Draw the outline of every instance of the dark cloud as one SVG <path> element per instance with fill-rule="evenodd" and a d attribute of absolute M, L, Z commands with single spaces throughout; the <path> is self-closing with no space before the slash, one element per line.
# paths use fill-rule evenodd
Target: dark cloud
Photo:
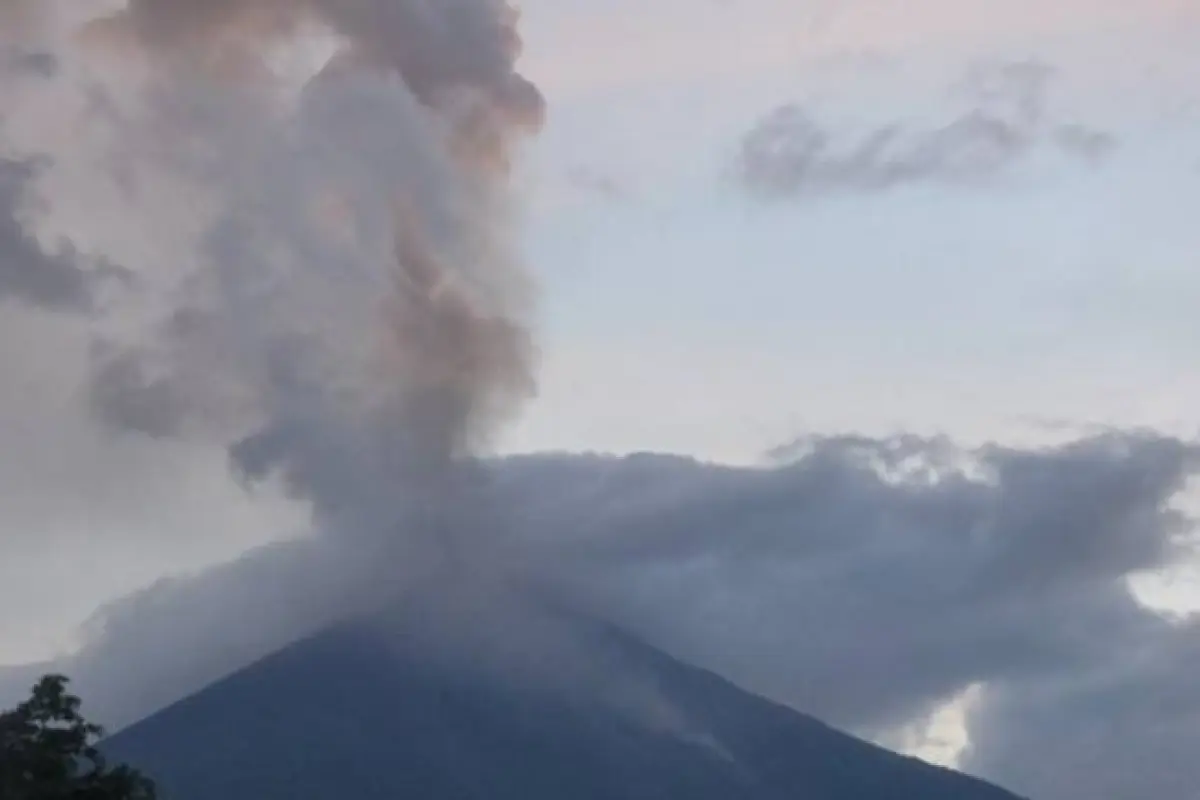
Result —
<path fill-rule="evenodd" d="M 177 436 L 181 433 L 189 405 L 179 389 L 166 377 L 149 375 L 148 360 L 136 353 L 125 350 L 111 350 L 98 341 L 92 349 L 91 368 L 92 374 L 87 386 L 89 404 L 97 419 L 115 429 L 142 433 L 154 438 Z"/>
<path fill-rule="evenodd" d="M 57 76 L 59 68 L 59 61 L 57 56 L 50 52 L 39 50 L 16 49 L 0 57 L 4 67 L 16 73 L 49 79 Z"/>
<path fill-rule="evenodd" d="M 93 306 L 96 280 L 104 273 L 90 268 L 82 257 L 67 243 L 61 243 L 56 251 L 47 252 L 27 226 L 26 219 L 31 210 L 31 187 L 44 162 L 36 159 L 20 160 L 0 157 L 0 301 L 12 300 L 54 310 L 87 311 Z"/>
<path fill-rule="evenodd" d="M 571 528 L 585 530 L 579 545 L 586 565 L 613 564 L 628 580 L 602 601 L 625 621 L 773 696 L 851 727 L 901 721 L 977 680 L 1094 655 L 1108 646 L 1105 638 L 1144 620 L 1122 583 L 1127 574 L 1171 561 L 1182 520 L 1162 506 L 1190 472 L 1196 455 L 1191 447 L 1167 440 L 1104 437 L 1043 453 L 993 448 L 973 453 L 979 478 L 948 471 L 959 454 L 955 449 L 915 439 L 886 442 L 847 439 L 819 442 L 796 464 L 768 472 L 722 469 L 651 459 L 612 471 L 612 498 L 592 498 Z M 930 470 L 941 461 L 946 475 L 936 482 L 915 472 L 910 480 L 887 480 L 878 470 Z M 787 669 L 778 669 L 775 657 L 785 657 Z M 782 629 L 769 624 L 777 612 Z M 651 598 L 643 608 L 634 598 Z"/>
<path fill-rule="evenodd" d="M 1098 161 L 1108 156 L 1117 148 L 1117 141 L 1112 134 L 1076 124 L 1066 124 L 1058 127 L 1055 132 L 1056 145 L 1062 150 L 1092 161 Z"/>
<path fill-rule="evenodd" d="M 966 768 L 991 775 L 1036 798 L 1186 798 L 1194 795 L 1200 773 L 1195 764 L 1195 750 L 1200 731 L 1200 690 L 1194 669 L 1200 658 L 1200 624 L 1194 621 L 1153 634 L 1108 636 L 1105 657 L 1072 669 L 997 682 L 988 692 L 980 709 L 971 717 L 970 734 L 975 744 L 965 760 Z"/>
<path fill-rule="evenodd" d="M 878 123 L 858 134 L 840 135 L 800 105 L 790 104 L 776 109 L 756 124 L 742 139 L 734 170 L 740 184 L 758 197 L 777 198 L 834 191 L 872 192 L 915 183 L 973 184 L 995 176 L 1038 151 L 1051 151 L 1095 164 L 1117 146 L 1113 135 L 1078 123 L 1061 123 L 1051 119 L 1045 108 L 1045 95 L 1054 71 L 1038 62 L 1023 62 L 973 70 L 961 91 L 972 106 L 946 123 L 925 129 L 893 121 Z"/>
<path fill-rule="evenodd" d="M 1137 603 L 1126 582 L 1130 575 L 1178 561 L 1189 522 L 1170 504 L 1200 464 L 1200 446 L 1164 437 L 1108 433 L 1057 447 L 1031 450 L 992 446 L 968 451 L 941 440 L 844 437 L 804 441 L 776 468 L 736 469 L 654 454 L 629 457 L 539 456 L 500 461 L 492 468 L 490 528 L 502 527 L 523 570 L 685 658 L 711 667 L 752 689 L 857 731 L 874 734 L 917 719 L 974 684 L 985 687 L 969 721 L 975 741 L 969 768 L 1042 799 L 1185 800 L 1200 774 L 1184 745 L 1200 738 L 1200 688 L 1189 676 L 1200 641 L 1193 627 L 1177 627 Z M 353 555 L 316 540 L 265 549 L 197 578 L 162 585 L 108 609 L 92 644 L 72 667 L 107 714 L 118 720 L 141 714 L 328 620 L 331 610 L 362 604 L 362 567 L 343 560 Z"/>

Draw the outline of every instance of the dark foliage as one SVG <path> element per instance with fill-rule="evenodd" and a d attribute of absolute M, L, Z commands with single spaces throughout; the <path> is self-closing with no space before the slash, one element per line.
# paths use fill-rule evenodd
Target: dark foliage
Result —
<path fill-rule="evenodd" d="M 0 714 L 0 797 L 4 800 L 155 800 L 157 795 L 152 781 L 126 765 L 110 766 L 95 744 L 104 733 L 100 727 L 84 719 L 80 712 L 81 700 L 67 691 L 68 679 L 59 675 L 47 675 L 33 687 L 31 697 L 13 710 Z"/>

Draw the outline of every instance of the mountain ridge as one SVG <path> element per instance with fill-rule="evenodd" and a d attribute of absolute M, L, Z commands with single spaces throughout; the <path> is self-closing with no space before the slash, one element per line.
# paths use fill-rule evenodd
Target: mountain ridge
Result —
<path fill-rule="evenodd" d="M 568 647 L 536 649 L 528 665 L 476 658 L 478 639 L 439 651 L 430 645 L 432 628 L 420 622 L 421 612 L 345 623 L 294 643 L 119 732 L 105 743 L 105 751 L 158 777 L 168 800 L 371 800 L 412 796 L 442 800 L 647 800 L 665 798 L 777 800 L 1021 800 L 1016 795 L 973 778 L 877 747 L 769 700 L 745 692 L 717 675 L 681 662 L 611 624 L 560 607 L 546 616 L 576 637 Z M 559 675 L 583 661 L 597 665 L 593 675 L 613 678 L 603 686 L 589 676 Z M 484 625 L 485 643 L 504 635 Z"/>

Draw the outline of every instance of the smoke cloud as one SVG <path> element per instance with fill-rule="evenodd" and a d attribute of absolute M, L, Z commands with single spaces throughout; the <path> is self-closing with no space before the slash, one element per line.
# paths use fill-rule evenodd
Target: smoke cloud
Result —
<path fill-rule="evenodd" d="M 88 311 L 93 305 L 97 273 L 93 272 L 67 244 L 56 252 L 46 252 L 25 222 L 31 205 L 31 190 L 39 169 L 39 163 L 33 159 L 20 160 L 0 157 L 0 300 L 13 300 L 52 310 Z"/>
<path fill-rule="evenodd" d="M 5 100 L 0 156 L 0 299 L 40 310 L 74 311 L 85 326 L 80 398 L 105 434 L 177 457 L 181 448 L 226 452 L 231 476 L 247 484 L 280 485 L 309 512 L 317 540 L 303 590 L 319 585 L 307 619 L 320 622 L 386 602 L 420 576 L 440 575 L 489 533 L 474 518 L 485 499 L 475 458 L 487 449 L 494 431 L 535 392 L 534 291 L 513 246 L 518 217 L 508 182 L 520 145 L 543 125 L 544 99 L 514 68 L 521 49 L 516 13 L 506 0 L 134 0 L 115 11 L 89 12 L 68 2 L 13 3 L 0 2 L 0 62 Z M 282 625 L 280 637 L 262 636 L 263 648 L 282 644 L 294 629 Z"/>
<path fill-rule="evenodd" d="M 536 88 L 514 70 L 520 47 L 514 10 L 502 0 L 456 0 L 452 2 L 293 0 L 135 0 L 114 14 L 67 23 L 66 5 L 6 3 L 6 22 L 44 26 L 56 51 L 21 55 L 22 70 L 66 80 L 80 100 L 75 141 L 48 146 L 33 160 L 0 160 L 0 295 L 51 308 L 93 309 L 95 276 L 70 247 L 46 254 L 22 218 L 42 160 L 54 167 L 36 187 L 51 198 L 50 212 L 66 206 L 72 179 L 113 200 L 110 229 L 97 232 L 65 213 L 48 215 L 68 241 L 115 242 L 112 262 L 131 263 L 138 280 L 105 308 L 93 328 L 87 397 L 96 418 L 119 433 L 227 447 L 233 469 L 248 482 L 280 475 L 293 495 L 311 505 L 320 532 L 390 538 L 402 527 L 398 509 L 443 510 L 464 481 L 462 466 L 535 389 L 531 286 L 514 254 L 507 180 L 518 142 L 540 128 L 544 103 Z M 37 109 L 17 103 L 10 116 L 21 122 Z"/>
<path fill-rule="evenodd" d="M 84 395 L 93 418 L 117 435 L 170 448 L 181 444 L 225 450 L 232 474 L 246 484 L 279 484 L 310 511 L 314 536 L 235 572 L 229 595 L 266 625 L 199 654 L 185 647 L 138 682 L 97 703 L 119 725 L 176 699 L 181 675 L 198 686 L 304 635 L 352 615 L 372 620 L 386 631 L 420 621 L 422 656 L 490 667 L 492 674 L 595 697 L 657 726 L 685 726 L 643 680 L 597 667 L 594 649 L 513 587 L 526 579 L 508 550 L 503 513 L 494 513 L 479 457 L 494 432 L 536 390 L 531 287 L 514 249 L 515 212 L 508 184 L 516 149 L 543 124 L 543 98 L 513 67 L 520 50 L 516 14 L 504 0 L 224 0 L 137 0 L 61 34 L 63 77 L 78 84 L 86 141 L 62 142 L 63 163 L 114 198 L 121 233 L 88 231 L 89 210 L 55 220 L 73 239 L 115 242 L 113 256 L 136 264 L 138 281 L 93 325 Z M 79 663 L 80 687 L 103 687 L 109 680 L 104 657 Z M 99 645 L 120 639 L 120 618 L 101 615 Z M 41 187 L 50 193 L 67 185 L 65 168 Z M 264 606 L 260 590 L 272 585 L 284 593 Z"/>
<path fill-rule="evenodd" d="M 514 69 L 520 46 L 514 11 L 501 0 L 133 0 L 114 15 L 77 21 L 78 3 L 0 0 L 0 37 L 10 36 L 0 160 L 0 300 L 33 309 L 32 316 L 86 327 L 83 400 L 106 432 L 136 444 L 142 492 L 170 491 L 146 449 L 220 451 L 246 483 L 277 479 L 311 511 L 315 536 L 269 546 L 199 576 L 166 581 L 102 611 L 79 654 L 62 662 L 101 719 L 117 728 L 345 614 L 370 609 L 451 558 L 470 558 L 472 582 L 442 617 L 458 624 L 486 608 L 485 641 L 523 665 L 550 640 L 573 651 L 556 662 L 644 709 L 658 700 L 584 662 L 557 628 L 529 624 L 525 609 L 496 609 L 488 575 L 508 570 L 512 553 L 567 594 L 662 646 L 794 706 L 871 735 L 919 717 L 972 685 L 985 687 L 970 717 L 972 769 L 1047 799 L 1183 797 L 1200 779 L 1180 744 L 1197 738 L 1196 625 L 1174 626 L 1136 601 L 1127 580 L 1180 560 L 1186 521 L 1169 503 L 1196 473 L 1195 443 L 1117 434 L 1040 451 L 991 447 L 975 452 L 923 440 L 834 439 L 810 443 L 779 469 L 735 471 L 667 457 L 515 459 L 497 466 L 475 462 L 494 432 L 536 388 L 532 291 L 511 240 L 516 218 L 507 180 L 521 142 L 539 129 L 544 109 L 538 91 Z M 903 147 L 883 133 L 872 155 L 811 170 L 780 166 L 785 193 L 816 187 L 867 188 L 961 174 L 945 154 L 986 142 L 984 164 L 1006 165 L 1034 139 L 1087 155 L 1106 152 L 1105 135 L 1087 128 L 1028 126 L 1041 106 L 1019 101 L 1002 118 L 981 111 L 941 132 L 918 132 Z M 16 697 L 32 676 L 0 674 L 0 697 Z M 121 471 L 96 447 L 91 475 Z M 56 372 L 36 401 L 67 394 Z M 35 81 L 54 103 L 15 87 Z M 488 514 L 500 502 L 513 517 Z"/>
<path fill-rule="evenodd" d="M 178 649 L 132 685 L 109 672 L 112 644 L 125 635 L 121 614 L 102 613 L 73 674 L 108 723 L 119 726 L 290 641 L 350 616 L 374 621 L 384 632 L 420 623 L 422 656 L 489 668 L 491 677 L 535 680 L 541 689 L 588 695 L 658 727 L 687 727 L 644 678 L 599 666 L 599 653 L 538 601 L 491 495 L 481 456 L 495 431 L 536 390 L 531 286 L 514 248 L 516 213 L 508 182 L 519 145 L 543 124 L 543 99 L 514 68 L 520 49 L 516 13 L 505 0 L 134 0 L 115 13 L 51 27 L 56 81 L 73 89 L 79 133 L 44 152 L 59 167 L 38 184 L 54 201 L 46 226 L 132 267 L 138 279 L 99 313 L 90 331 L 82 396 L 93 419 L 118 438 L 170 452 L 182 446 L 225 452 L 232 476 L 248 485 L 280 486 L 310 512 L 312 534 L 230 568 L 229 597 L 263 625 L 235 632 L 223 615 L 206 615 L 187 581 L 160 585 L 198 636 L 210 623 L 224 645 Z M 71 209 L 70 197 L 80 184 L 107 204 Z M 143 634 L 166 641 L 168 627 L 135 623 Z M 16 110 L 28 119 L 46 112 L 32 101 Z M 54 277 L 43 263 L 38 278 Z"/>
<path fill-rule="evenodd" d="M 16 39 L 21 35 L 29 32 L 41 18 L 42 13 L 41 4 L 35 0 L 3 0 L 0 4 L 0 21 L 7 36 Z"/>
<path fill-rule="evenodd" d="M 510 151 L 518 134 L 538 128 L 543 107 L 535 89 L 512 70 L 519 46 L 508 4 L 475 0 L 431 8 L 422 3 L 133 2 L 127 11 L 93 25 L 93 36 L 140 43 L 153 69 L 147 90 L 153 97 L 167 88 L 183 99 L 153 108 L 147 121 L 198 139 L 194 153 L 159 153 L 216 197 L 213 218 L 197 240 L 201 266 L 189 279 L 192 291 L 162 326 L 175 348 L 168 361 L 183 374 L 206 352 L 205 368 L 222 367 L 259 398 L 269 418 L 286 390 L 316 390 L 313 378 L 337 385 L 347 396 L 312 398 L 329 414 L 340 404 L 384 414 L 415 410 L 429 431 L 426 455 L 462 453 L 489 425 L 484 419 L 532 389 L 532 366 L 522 274 L 510 255 L 504 193 Z M 337 52 L 288 108 L 273 90 L 261 53 L 283 37 L 295 37 L 319 24 L 337 41 Z M 295 330 L 324 324 L 339 327 L 305 338 Z M 230 316 L 245 320 L 262 313 L 260 320 L 229 331 Z M 265 99 L 274 105 L 256 113 L 250 104 Z"/>

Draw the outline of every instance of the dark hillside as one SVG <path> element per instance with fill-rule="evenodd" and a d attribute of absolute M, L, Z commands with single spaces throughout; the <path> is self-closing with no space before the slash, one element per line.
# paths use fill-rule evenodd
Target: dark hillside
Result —
<path fill-rule="evenodd" d="M 487 676 L 485 670 L 451 670 L 385 638 L 369 625 L 345 625 L 284 649 L 113 737 L 106 746 L 112 755 L 140 766 L 159 779 L 169 800 L 477 800 L 798 800 L 1016 800 L 1012 794 L 974 779 L 895 754 L 829 728 L 818 721 L 745 692 L 710 673 L 688 666 L 609 627 L 580 618 L 576 621 L 595 647 L 604 649 L 604 669 L 628 669 L 650 677 L 684 724 L 652 725 L 608 705 Z"/>

